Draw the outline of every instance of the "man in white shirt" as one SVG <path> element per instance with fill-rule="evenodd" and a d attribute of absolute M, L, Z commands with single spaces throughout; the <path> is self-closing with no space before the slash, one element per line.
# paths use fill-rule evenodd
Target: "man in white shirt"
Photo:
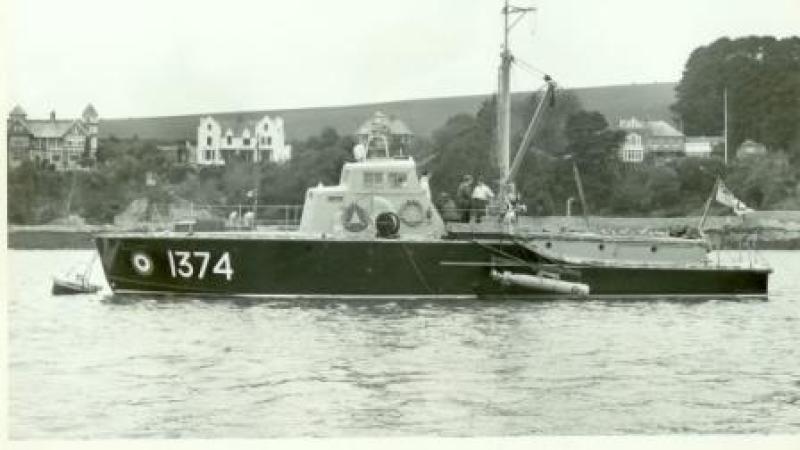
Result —
<path fill-rule="evenodd" d="M 493 191 L 486 185 L 481 176 L 480 175 L 472 194 L 472 198 L 473 208 L 475 212 L 476 222 L 480 223 L 483 217 L 486 213 L 486 208 L 488 203 L 494 196 Z"/>
<path fill-rule="evenodd" d="M 424 190 L 429 200 L 431 199 L 430 186 L 430 176 L 429 171 L 425 170 L 420 177 L 419 180 L 420 187 Z"/>

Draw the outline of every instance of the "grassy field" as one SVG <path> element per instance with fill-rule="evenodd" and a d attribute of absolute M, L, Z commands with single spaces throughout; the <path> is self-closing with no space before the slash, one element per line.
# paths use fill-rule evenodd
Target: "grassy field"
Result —
<path fill-rule="evenodd" d="M 208 113 L 178 116 L 108 119 L 101 120 L 100 129 L 101 137 L 115 136 L 121 138 L 137 136 L 143 139 L 154 139 L 169 141 L 196 140 L 196 126 L 201 116 L 210 115 L 231 118 L 254 118 L 269 114 L 283 117 L 288 140 L 302 140 L 317 134 L 326 126 L 334 127 L 341 135 L 351 134 L 366 119 L 379 110 L 403 119 L 418 136 L 430 136 L 433 131 L 441 126 L 451 117 L 459 113 L 475 113 L 488 95 L 467 96 L 410 100 L 370 104 L 284 110 L 269 110 Z M 600 111 L 613 124 L 619 119 L 633 116 L 652 119 L 670 119 L 669 105 L 674 101 L 674 82 L 572 89 L 586 109 Z M 530 93 L 515 93 L 513 101 L 521 101 Z"/>

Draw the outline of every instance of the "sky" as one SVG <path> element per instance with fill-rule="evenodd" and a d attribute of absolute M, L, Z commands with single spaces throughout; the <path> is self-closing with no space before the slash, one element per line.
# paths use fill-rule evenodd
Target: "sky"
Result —
<path fill-rule="evenodd" d="M 31 117 L 46 117 L 52 109 L 64 117 L 77 117 L 88 102 L 92 102 L 102 117 L 111 118 L 344 105 L 419 98 L 485 94 L 495 91 L 502 30 L 502 0 L 230 0 L 209 2 L 194 0 L 6 0 L 2 60 L 6 111 L 19 103 Z M 518 59 L 553 76 L 562 87 L 678 81 L 691 50 L 723 36 L 770 35 L 781 37 L 800 34 L 800 0 L 519 0 L 511 4 L 537 7 L 512 30 L 511 48 Z M 514 71 L 512 89 L 531 91 L 541 86 L 540 75 L 530 69 Z"/>

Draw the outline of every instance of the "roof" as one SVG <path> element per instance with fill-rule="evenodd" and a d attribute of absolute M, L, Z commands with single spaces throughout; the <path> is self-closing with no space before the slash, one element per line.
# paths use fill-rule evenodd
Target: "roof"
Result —
<path fill-rule="evenodd" d="M 356 134 L 359 135 L 368 135 L 375 125 L 383 125 L 388 127 L 391 134 L 400 135 L 412 135 L 413 133 L 405 123 L 399 119 L 388 116 L 382 112 L 378 111 L 369 119 L 362 123 L 362 125 L 357 129 Z"/>
<path fill-rule="evenodd" d="M 77 122 L 73 120 L 27 120 L 26 125 L 34 137 L 51 138 L 56 138 L 61 137 L 67 133 Z"/>
<path fill-rule="evenodd" d="M 654 136 L 671 137 L 681 137 L 684 135 L 682 133 L 666 122 L 661 120 L 657 121 L 650 121 L 646 122 L 646 126 Z"/>
<path fill-rule="evenodd" d="M 27 115 L 25 111 L 18 105 L 16 105 L 11 111 L 9 114 L 10 115 L 20 115 L 24 116 Z"/>
<path fill-rule="evenodd" d="M 250 130 L 252 135 L 254 134 L 259 120 L 251 119 L 246 119 L 242 117 L 238 117 L 230 119 L 225 119 L 214 117 L 211 118 L 218 123 L 221 129 L 223 135 L 225 135 L 229 129 L 232 130 L 233 135 L 239 136 L 242 135 L 245 129 Z"/>
<path fill-rule="evenodd" d="M 743 144 L 740 144 L 740 147 L 764 147 L 764 144 L 762 144 L 751 139 L 746 139 L 746 140 L 741 143 Z"/>
<path fill-rule="evenodd" d="M 718 144 L 724 142 L 724 137 L 720 136 L 687 136 L 685 140 L 686 144 L 697 143 L 701 143 Z"/>
<path fill-rule="evenodd" d="M 682 133 L 667 122 L 662 120 L 650 121 L 641 121 L 633 117 L 629 119 L 620 120 L 618 128 L 627 131 L 644 131 L 653 136 L 666 137 L 684 137 Z"/>
<path fill-rule="evenodd" d="M 99 117 L 99 115 L 94 107 L 90 102 L 85 108 L 83 111 L 82 116 L 84 118 L 91 117 L 95 118 Z"/>
<path fill-rule="evenodd" d="M 357 168 L 365 170 L 378 170 L 376 169 L 391 170 L 412 169 L 416 167 L 415 162 L 410 158 L 404 158 L 400 159 L 396 158 L 373 158 L 371 159 L 367 159 L 363 161 L 351 162 L 347 162 L 343 165 L 347 168 Z"/>

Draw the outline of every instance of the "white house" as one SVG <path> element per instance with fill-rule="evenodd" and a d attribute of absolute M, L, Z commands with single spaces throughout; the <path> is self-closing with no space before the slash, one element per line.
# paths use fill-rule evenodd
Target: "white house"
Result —
<path fill-rule="evenodd" d="M 691 137 L 687 136 L 685 140 L 685 155 L 689 157 L 706 158 L 710 157 L 715 147 L 724 143 L 724 138 L 719 136 L 697 136 Z"/>
<path fill-rule="evenodd" d="M 752 156 L 762 156 L 766 154 L 767 150 L 765 145 L 747 138 L 741 145 L 740 145 L 736 153 L 736 158 L 744 158 Z"/>
<path fill-rule="evenodd" d="M 683 155 L 685 138 L 683 134 L 668 123 L 662 120 L 650 121 L 643 121 L 636 118 L 619 120 L 618 128 L 626 133 L 625 141 L 619 151 L 619 157 L 623 162 L 632 163 L 642 163 L 647 155 L 657 158 L 670 158 Z"/>
<path fill-rule="evenodd" d="M 197 164 L 206 166 L 223 165 L 234 158 L 249 162 L 269 161 L 279 163 L 291 160 L 291 146 L 285 143 L 283 119 L 279 117 L 271 118 L 266 115 L 259 120 L 240 118 L 230 119 L 216 118 L 209 116 L 202 118 L 198 127 L 197 136 L 196 156 L 195 160 Z"/>

